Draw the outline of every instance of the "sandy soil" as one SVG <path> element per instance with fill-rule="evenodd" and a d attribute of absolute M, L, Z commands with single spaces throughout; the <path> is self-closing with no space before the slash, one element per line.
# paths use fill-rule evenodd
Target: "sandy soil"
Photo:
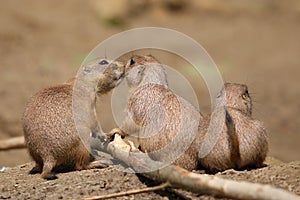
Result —
<path fill-rule="evenodd" d="M 42 180 L 39 174 L 35 175 L 27 175 L 28 171 L 33 167 L 33 163 L 28 163 L 10 169 L 1 173 L 1 182 L 6 184 L 0 184 L 0 199 L 76 199 L 114 193 L 147 187 L 156 185 L 159 183 L 154 183 L 140 176 L 129 172 L 124 172 L 124 167 L 117 165 L 107 168 L 64 173 L 58 174 L 58 179 L 50 181 Z M 268 158 L 266 167 L 259 169 L 248 171 L 234 171 L 230 170 L 217 174 L 217 176 L 228 179 L 248 181 L 269 184 L 285 189 L 300 195 L 300 162 L 283 163 L 272 158 Z M 203 200 L 224 199 L 218 198 L 208 195 L 195 194 L 177 189 L 167 189 L 167 190 L 120 197 L 116 199 L 199 199 Z"/>
<path fill-rule="evenodd" d="M 246 1 L 230 0 L 226 6 L 217 1 L 194 1 L 195 5 L 189 5 L 175 11 L 173 7 L 153 4 L 136 13 L 131 10 L 142 7 L 128 6 L 123 8 L 118 20 L 106 20 L 93 1 L 39 1 L 27 0 L 23 1 L 11 0 L 1 2 L 0 17 L 0 140 L 22 134 L 21 119 L 24 106 L 29 97 L 43 87 L 64 81 L 75 75 L 84 57 L 99 43 L 113 34 L 135 27 L 154 26 L 171 28 L 187 34 L 203 45 L 214 60 L 226 81 L 247 83 L 254 99 L 254 115 L 265 123 L 270 137 L 270 155 L 286 162 L 294 161 L 293 163 L 276 165 L 248 172 L 241 172 L 229 178 L 242 178 L 260 182 L 272 183 L 299 193 L 299 165 L 300 155 L 300 115 L 299 65 L 300 39 L 300 4 L 297 0 L 279 1 Z M 82 196 L 114 192 L 118 190 L 126 190 L 133 187 L 138 188 L 144 186 L 135 175 L 125 175 L 113 169 L 96 170 L 60 174 L 60 179 L 53 182 L 46 182 L 40 179 L 38 175 L 30 176 L 26 174 L 30 167 L 26 164 L 21 167 L 12 168 L 1 175 L 1 183 L 8 181 L 5 185 L 1 184 L 1 198 L 18 195 L 32 195 L 41 198 L 46 196 L 56 198 L 60 195 L 78 198 Z M 15 166 L 31 161 L 25 149 L 0 152 L 0 166 Z M 210 101 L 205 84 L 197 79 L 190 76 L 197 91 L 200 107 L 204 114 L 209 113 Z M 163 62 L 177 69 L 184 70 L 174 56 L 155 53 Z M 110 114 L 110 94 L 99 101 L 101 113 Z M 100 118 L 105 131 L 116 126 L 112 118 Z M 161 194 L 153 194 L 148 198 L 163 198 Z M 263 172 L 269 172 L 265 175 L 258 175 Z M 104 181 L 111 184 L 105 187 Z M 73 188 L 78 188 L 75 193 Z M 94 182 L 94 178 L 100 181 Z M 115 176 L 104 176 L 108 174 Z M 142 195 L 136 197 L 147 197 Z"/>

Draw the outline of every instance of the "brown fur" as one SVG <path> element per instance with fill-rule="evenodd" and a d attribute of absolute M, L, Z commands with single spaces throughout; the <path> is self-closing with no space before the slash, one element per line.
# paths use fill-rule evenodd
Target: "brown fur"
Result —
<path fill-rule="evenodd" d="M 214 112 L 215 116 L 212 122 L 214 124 L 220 124 L 222 128 L 217 142 L 210 152 L 204 157 L 200 156 L 202 152 L 199 152 L 199 162 L 202 167 L 209 171 L 214 172 L 220 171 L 232 168 L 239 169 L 250 167 L 260 167 L 265 159 L 268 151 L 268 146 L 266 130 L 265 129 L 261 122 L 252 118 L 252 101 L 246 85 L 230 83 L 226 83 L 223 89 L 217 99 L 218 104 L 217 108 Z M 211 121 L 211 116 L 205 117 L 200 126 L 201 130 L 199 136 L 195 141 L 197 148 L 201 150 L 200 146 L 204 144 L 204 139 Z"/>
<path fill-rule="evenodd" d="M 73 88 L 77 78 L 71 79 L 64 84 L 54 86 L 43 89 L 31 97 L 26 107 L 22 118 L 25 141 L 31 156 L 37 164 L 30 172 L 33 173 L 42 172 L 42 177 L 46 179 L 52 179 L 56 178 L 53 172 L 53 168 L 62 165 L 73 164 L 76 170 L 86 169 L 91 159 L 89 151 L 83 144 L 78 135 L 74 122 L 72 108 L 72 102 Z M 96 59 L 83 67 L 84 72 L 82 77 L 85 81 L 87 85 L 85 95 L 89 97 L 90 109 L 91 118 L 86 120 L 93 120 L 89 128 L 93 131 L 100 131 L 95 114 L 95 92 L 102 94 L 110 90 L 117 85 L 124 72 L 124 66 L 119 63 L 109 61 L 105 64 L 100 64 L 104 59 Z M 88 88 L 95 86 L 97 88 Z"/>
<path fill-rule="evenodd" d="M 133 137 L 137 137 L 142 150 L 148 153 L 152 159 L 162 161 L 166 163 L 174 162 L 173 163 L 189 170 L 195 169 L 197 165 L 197 152 L 193 152 L 189 147 L 198 131 L 199 122 L 202 117 L 196 109 L 191 104 L 181 97 L 177 95 L 169 89 L 163 66 L 152 56 L 133 56 L 126 66 L 126 76 L 127 82 L 131 90 L 127 110 L 127 116 L 121 129 Z M 181 149 L 179 144 L 186 144 Z"/>

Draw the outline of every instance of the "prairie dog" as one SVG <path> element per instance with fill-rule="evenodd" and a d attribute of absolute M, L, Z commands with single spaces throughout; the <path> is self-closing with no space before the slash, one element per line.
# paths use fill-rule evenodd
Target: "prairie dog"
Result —
<path fill-rule="evenodd" d="M 208 116 L 205 117 L 200 126 L 201 131 L 195 142 L 196 142 L 199 152 L 199 164 L 208 171 L 213 172 L 221 171 L 232 168 L 239 169 L 250 167 L 258 167 L 262 166 L 268 151 L 268 143 L 266 130 L 261 122 L 252 118 L 252 101 L 248 91 L 248 87 L 246 85 L 233 83 L 225 83 L 224 87 L 219 94 L 217 98 L 217 108 L 213 111 L 214 117 Z M 217 137 L 217 141 L 211 150 L 207 155 L 203 155 L 200 147 L 209 141 L 205 139 L 210 123 L 221 125 L 220 133 L 209 133 L 212 134 L 216 134 L 212 137 Z"/>
<path fill-rule="evenodd" d="M 163 66 L 152 55 L 142 56 L 134 55 L 128 62 L 125 69 L 125 75 L 130 91 L 126 113 L 126 117 L 123 124 L 120 128 L 131 137 L 136 137 L 142 151 L 147 152 L 150 157 L 155 160 L 161 161 L 168 164 L 172 163 L 180 166 L 186 169 L 191 170 L 197 168 L 197 152 L 194 152 L 189 148 L 198 132 L 199 122 L 202 117 L 198 110 L 183 98 L 175 94 L 168 86 L 167 79 Z"/>
<path fill-rule="evenodd" d="M 104 141 L 105 137 L 97 123 L 95 108 L 96 92 L 100 95 L 106 93 L 117 85 L 123 76 L 125 68 L 123 64 L 105 59 L 95 59 L 81 68 L 83 70 L 79 77 L 73 78 L 63 84 L 45 88 L 33 95 L 30 99 L 26 106 L 22 119 L 25 140 L 29 153 L 36 163 L 36 165 L 29 173 L 35 173 L 42 172 L 41 176 L 46 179 L 53 179 L 57 178 L 53 172 L 53 168 L 58 166 L 71 164 L 78 170 L 87 169 L 89 164 L 92 159 L 88 149 L 84 145 L 80 138 L 75 125 L 72 104 L 74 99 L 72 99 L 76 82 L 80 82 L 80 92 L 78 98 L 84 98 L 83 106 L 86 106 L 86 111 L 87 115 L 82 117 L 87 127 L 90 131 L 91 135 L 96 134 Z"/>

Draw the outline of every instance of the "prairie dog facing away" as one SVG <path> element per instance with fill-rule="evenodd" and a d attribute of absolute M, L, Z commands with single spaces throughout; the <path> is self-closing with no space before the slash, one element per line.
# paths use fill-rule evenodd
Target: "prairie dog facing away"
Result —
<path fill-rule="evenodd" d="M 29 173 L 37 173 L 42 172 L 41 176 L 46 179 L 53 179 L 57 178 L 53 172 L 53 168 L 62 165 L 74 165 L 76 170 L 80 170 L 89 168 L 90 161 L 93 159 L 89 152 L 81 140 L 75 125 L 73 109 L 72 104 L 74 99 L 72 99 L 76 82 L 80 82 L 81 93 L 76 95 L 82 96 L 85 101 L 86 111 L 86 116 L 82 116 L 85 124 L 92 134 L 97 134 L 100 139 L 105 140 L 105 135 L 101 133 L 101 129 L 98 125 L 95 109 L 96 93 L 100 95 L 105 93 L 117 86 L 123 76 L 125 68 L 124 64 L 106 59 L 96 59 L 82 67 L 82 73 L 77 77 L 70 80 L 63 84 L 45 88 L 33 95 L 30 99 L 25 108 L 22 119 L 25 141 L 27 147 L 30 155 L 37 164 Z"/>
<path fill-rule="evenodd" d="M 213 172 L 221 171 L 232 168 L 237 169 L 256 167 L 262 166 L 268 151 L 268 143 L 266 130 L 261 122 L 252 118 L 252 100 L 250 96 L 246 85 L 233 83 L 225 83 L 224 87 L 219 94 L 217 98 L 217 107 L 214 111 L 212 116 L 205 116 L 200 126 L 201 131 L 195 142 L 199 152 L 199 164 L 208 171 Z M 217 139 L 215 144 L 207 155 L 203 154 L 201 146 L 209 141 L 204 138 L 208 133 L 210 123 L 221 125 L 220 133 L 212 133 Z"/>
<path fill-rule="evenodd" d="M 141 150 L 148 153 L 151 158 L 155 160 L 161 161 L 167 164 L 173 163 L 189 170 L 197 168 L 197 152 L 193 151 L 189 148 L 197 134 L 200 121 L 202 117 L 198 110 L 187 101 L 173 92 L 168 86 L 167 78 L 162 64 L 157 59 L 150 55 L 144 56 L 134 55 L 128 62 L 125 69 L 125 75 L 130 91 L 126 112 L 126 116 L 121 128 L 123 132 L 137 139 Z"/>

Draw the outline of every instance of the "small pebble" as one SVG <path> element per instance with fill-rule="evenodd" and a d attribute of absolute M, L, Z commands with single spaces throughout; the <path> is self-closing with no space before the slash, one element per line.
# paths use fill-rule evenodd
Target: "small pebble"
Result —
<path fill-rule="evenodd" d="M 10 167 L 2 166 L 4 167 L 0 168 L 0 172 L 4 172 L 8 170 L 9 168 Z"/>

